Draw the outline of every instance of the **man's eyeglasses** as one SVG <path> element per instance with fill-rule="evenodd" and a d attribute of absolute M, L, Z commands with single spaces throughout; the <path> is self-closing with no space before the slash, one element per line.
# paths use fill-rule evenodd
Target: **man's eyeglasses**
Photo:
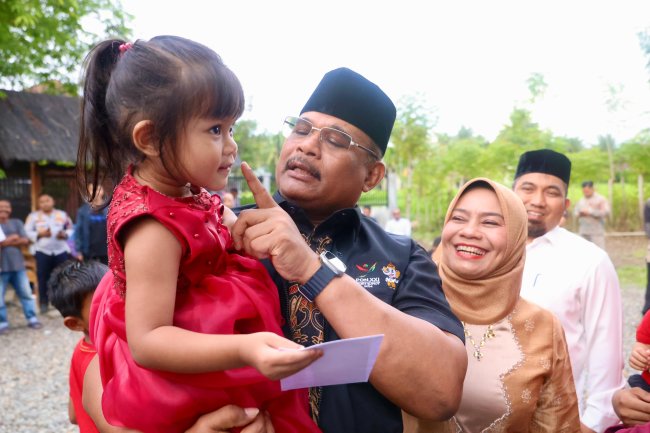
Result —
<path fill-rule="evenodd" d="M 319 141 L 335 149 L 348 149 L 352 146 L 356 146 L 366 151 L 379 160 L 380 156 L 375 152 L 353 141 L 351 136 L 344 132 L 330 127 L 317 128 L 310 121 L 297 117 L 290 116 L 285 118 L 283 126 L 283 133 L 286 138 L 298 140 L 303 139 L 310 135 L 313 130 L 319 132 Z"/>

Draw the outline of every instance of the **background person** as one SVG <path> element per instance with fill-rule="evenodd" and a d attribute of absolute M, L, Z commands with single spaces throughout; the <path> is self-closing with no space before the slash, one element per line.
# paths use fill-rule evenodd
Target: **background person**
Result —
<path fill-rule="evenodd" d="M 580 432 L 578 407 L 566 342 L 560 321 L 551 312 L 519 297 L 524 265 L 527 230 L 527 216 L 521 201 L 511 190 L 487 179 L 479 178 L 470 181 L 461 188 L 449 206 L 442 232 L 442 241 L 435 256 L 443 283 L 443 289 L 453 311 L 462 321 L 465 331 L 468 368 L 463 387 L 461 406 L 452 419 L 443 423 L 428 423 L 419 421 L 404 431 L 426 433 L 503 431 L 532 432 Z"/>
<path fill-rule="evenodd" d="M 28 325 L 32 329 L 39 329 L 43 327 L 36 316 L 36 308 L 26 271 L 25 262 L 21 247 L 27 246 L 29 242 L 21 220 L 14 218 L 10 218 L 12 210 L 11 203 L 7 200 L 0 200 L 0 334 L 8 332 L 9 326 L 5 297 L 9 284 L 13 287 L 20 302 Z"/>
<path fill-rule="evenodd" d="M 47 312 L 49 305 L 47 293 L 47 282 L 53 269 L 70 257 L 70 246 L 67 240 L 73 233 L 73 223 L 65 211 L 54 208 L 55 202 L 51 196 L 45 193 L 38 196 L 38 209 L 28 215 L 25 225 L 25 231 L 30 241 L 34 243 L 39 299 L 41 313 Z"/>
<path fill-rule="evenodd" d="M 575 206 L 574 213 L 578 219 L 579 227 L 579 234 L 586 239 L 594 243 L 605 250 L 605 222 L 610 212 L 608 200 L 601 195 L 594 191 L 593 181 L 583 181 L 582 186 L 583 196 Z"/>
<path fill-rule="evenodd" d="M 222 199 L 222 203 L 227 207 L 231 209 L 235 208 L 235 202 L 233 194 L 229 192 L 227 192 L 223 194 Z"/>
<path fill-rule="evenodd" d="M 411 235 L 411 223 L 408 219 L 401 216 L 401 210 L 398 208 L 394 208 L 391 212 L 391 218 L 386 222 L 385 229 L 388 233 L 402 235 L 410 237 Z"/>
<path fill-rule="evenodd" d="M 372 215 L 372 211 L 371 206 L 367 205 L 364 205 L 362 209 L 362 212 L 364 216 L 372 219 L 376 221 L 376 220 Z"/>
<path fill-rule="evenodd" d="M 71 361 L 69 377 L 69 388 L 70 398 L 68 408 L 69 419 L 72 424 L 78 424 L 80 433 L 94 433 L 98 431 L 93 421 L 85 411 L 82 403 L 83 381 L 87 366 L 97 353 L 89 337 L 89 316 L 93 293 L 108 269 L 105 265 L 97 261 L 88 261 L 81 263 L 75 260 L 68 260 L 54 269 L 48 281 L 48 295 L 53 305 L 59 312 L 63 318 L 63 324 L 72 331 L 83 333 L 74 350 Z"/>
<path fill-rule="evenodd" d="M 106 265 L 108 264 L 107 240 L 107 228 L 106 224 L 107 218 L 108 208 L 105 204 L 105 194 L 102 186 L 98 185 L 92 202 L 82 204 L 77 213 L 77 220 L 74 231 L 74 241 L 79 260 L 96 260 Z M 88 189 L 89 195 L 92 195 L 93 185 L 91 184 Z"/>
<path fill-rule="evenodd" d="M 606 252 L 592 243 L 558 226 L 563 213 L 569 206 L 567 192 L 571 171 L 571 161 L 564 155 L 548 148 L 522 153 L 516 170 L 514 190 L 524 203 L 528 218 L 528 241 L 521 293 L 522 297 L 554 312 L 561 322 L 565 331 L 578 398 L 583 432 L 600 432 L 617 421 L 611 402 L 614 392 L 623 387 L 622 307 L 618 278 L 614 267 Z"/>

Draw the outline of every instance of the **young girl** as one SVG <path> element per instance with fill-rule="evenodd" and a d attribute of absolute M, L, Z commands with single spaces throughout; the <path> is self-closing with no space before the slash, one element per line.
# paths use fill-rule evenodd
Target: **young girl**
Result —
<path fill-rule="evenodd" d="M 230 403 L 245 407 L 256 407 L 269 412 L 277 432 L 312 432 L 319 431 L 308 415 L 306 392 L 281 392 L 277 379 L 293 374 L 315 360 L 321 354 L 279 349 L 301 347 L 281 337 L 278 292 L 260 262 L 231 252 L 231 236 L 223 223 L 224 207 L 217 196 L 206 191 L 224 188 L 238 148 L 232 137 L 232 127 L 244 108 L 243 90 L 236 76 L 224 65 L 217 54 L 203 45 L 178 37 L 162 36 L 132 44 L 110 39 L 96 46 L 87 58 L 78 163 L 83 192 L 87 184 L 120 183 L 115 187 L 108 215 L 109 266 L 111 270 L 102 281 L 93 300 L 90 335 L 98 351 L 103 388 L 102 409 L 110 424 L 156 433 L 185 431 L 200 415 Z M 84 169 L 91 163 L 90 174 Z"/>

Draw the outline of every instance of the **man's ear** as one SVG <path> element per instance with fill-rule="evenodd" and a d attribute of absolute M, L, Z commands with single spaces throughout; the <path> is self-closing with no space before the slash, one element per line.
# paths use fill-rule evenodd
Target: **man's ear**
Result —
<path fill-rule="evenodd" d="M 367 192 L 371 190 L 384 178 L 385 174 L 385 164 L 381 161 L 376 161 L 369 167 L 367 175 L 364 181 L 363 192 Z"/>
<path fill-rule="evenodd" d="M 132 134 L 132 139 L 136 148 L 146 156 L 159 156 L 160 154 L 155 142 L 153 123 L 149 120 L 141 120 L 135 124 Z"/>
<path fill-rule="evenodd" d="M 568 210 L 570 207 L 571 202 L 569 198 L 566 198 L 565 201 L 565 210 Z"/>
<path fill-rule="evenodd" d="M 66 316 L 63 320 L 64 326 L 73 331 L 77 331 L 84 332 L 85 329 L 83 321 L 81 318 L 73 316 Z"/>

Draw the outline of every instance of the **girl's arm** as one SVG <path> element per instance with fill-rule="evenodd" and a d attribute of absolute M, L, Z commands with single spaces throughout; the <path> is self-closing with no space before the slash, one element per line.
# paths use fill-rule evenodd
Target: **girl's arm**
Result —
<path fill-rule="evenodd" d="M 126 278 L 126 324 L 127 338 L 133 358 L 140 365 L 148 368 L 181 373 L 196 373 L 225 370 L 250 365 L 271 379 L 278 379 L 292 374 L 308 365 L 321 355 L 312 351 L 278 351 L 279 347 L 296 349 L 302 347 L 273 333 L 263 332 L 245 335 L 225 335 L 203 334 L 182 329 L 172 325 L 181 251 L 181 245 L 174 235 L 159 222 L 151 218 L 144 218 L 133 223 L 125 232 L 123 236 Z"/>

